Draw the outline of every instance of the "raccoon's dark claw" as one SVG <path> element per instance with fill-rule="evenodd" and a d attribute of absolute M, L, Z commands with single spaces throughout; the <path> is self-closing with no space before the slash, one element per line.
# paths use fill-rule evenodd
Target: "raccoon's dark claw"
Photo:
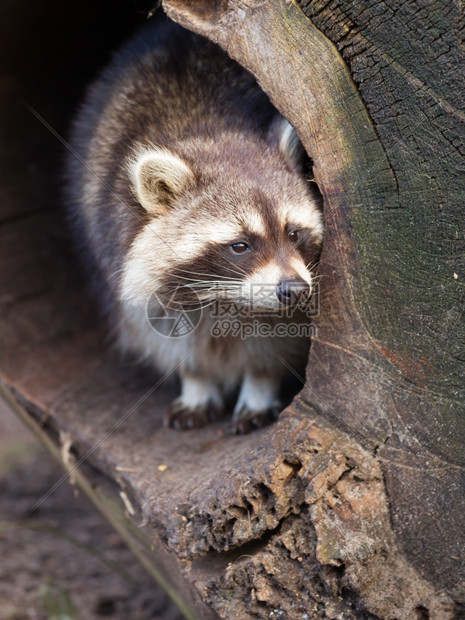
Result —
<path fill-rule="evenodd" d="M 185 405 L 177 398 L 169 407 L 164 419 L 164 425 L 179 430 L 184 430 L 200 428 L 211 422 L 215 422 L 221 417 L 222 413 L 214 404 L 209 402 L 201 405 L 195 408 L 190 408 Z"/>
<path fill-rule="evenodd" d="M 262 428 L 274 422 L 278 417 L 282 407 L 279 403 L 272 404 L 272 406 L 265 410 L 259 411 L 252 411 L 244 407 L 240 411 L 235 412 L 233 420 L 233 434 L 247 434 L 256 429 Z"/>

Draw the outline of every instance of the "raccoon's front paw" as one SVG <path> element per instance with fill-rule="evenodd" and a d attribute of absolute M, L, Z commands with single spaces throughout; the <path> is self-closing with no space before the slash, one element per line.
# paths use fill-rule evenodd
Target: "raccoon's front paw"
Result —
<path fill-rule="evenodd" d="M 216 422 L 222 415 L 222 409 L 210 401 L 194 407 L 187 406 L 180 397 L 173 401 L 169 407 L 164 420 L 165 426 L 181 430 L 200 428 L 211 422 Z"/>
<path fill-rule="evenodd" d="M 233 434 L 247 434 L 256 429 L 262 428 L 272 423 L 278 418 L 279 414 L 282 409 L 282 405 L 278 402 L 275 402 L 264 410 L 254 411 L 244 406 L 240 409 L 235 411 L 233 417 Z"/>

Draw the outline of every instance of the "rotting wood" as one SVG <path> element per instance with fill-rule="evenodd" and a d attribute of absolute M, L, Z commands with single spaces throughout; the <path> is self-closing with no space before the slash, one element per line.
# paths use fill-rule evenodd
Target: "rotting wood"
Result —
<path fill-rule="evenodd" d="M 354 69 L 379 124 L 375 125 L 335 45 L 303 15 L 295 2 L 225 2 L 164 0 L 163 5 L 175 20 L 218 43 L 255 75 L 276 106 L 293 123 L 315 164 L 315 177 L 325 198 L 326 233 L 321 265 L 321 313 L 317 319 L 318 335 L 313 341 L 302 398 L 337 426 L 351 433 L 362 445 L 371 447 L 381 460 L 388 485 L 396 534 L 420 572 L 464 602 L 465 593 L 465 492 L 463 480 L 465 429 L 464 421 L 463 286 L 452 274 L 465 267 L 463 215 L 463 142 L 465 138 L 463 115 L 457 104 L 463 91 L 465 58 L 459 37 L 464 15 L 443 1 L 422 10 L 411 0 L 394 9 L 383 1 L 370 8 L 347 1 L 302 3 L 309 15 L 337 42 Z M 396 38 L 392 32 L 410 32 Z"/>
<path fill-rule="evenodd" d="M 355 620 L 368 611 L 380 617 L 412 617 L 417 606 L 428 608 L 431 618 L 453 618 L 453 605 L 448 597 L 440 597 L 399 555 L 392 535 L 381 473 L 376 460 L 343 434 L 321 421 L 311 421 L 301 410 L 299 403 L 273 427 L 262 433 L 243 438 L 218 433 L 221 427 L 193 434 L 182 455 L 172 447 L 186 436 L 161 428 L 145 441 L 138 438 L 140 430 L 130 426 L 122 433 L 115 432 L 105 439 L 105 445 L 87 456 L 84 467 L 73 469 L 72 477 L 126 541 L 137 556 L 189 618 L 244 618 L 282 613 L 287 618 L 330 616 L 342 613 Z M 65 427 L 77 460 L 91 450 L 113 416 L 104 415 L 98 433 L 92 423 L 95 413 L 73 407 L 52 411 L 45 425 L 40 423 L 41 409 L 23 400 L 23 406 L 10 394 L 9 401 L 57 458 L 62 454 L 53 438 Z M 125 516 L 125 503 L 108 495 L 107 485 L 101 485 L 101 476 L 87 467 L 90 463 L 129 496 L 135 519 Z M 128 452 L 128 444 L 137 448 L 137 455 Z M 149 415 L 145 415 L 148 434 L 151 425 Z M 143 521 L 143 535 L 137 531 Z"/>
<path fill-rule="evenodd" d="M 35 428 L 55 439 L 60 431 L 67 433 L 77 457 L 91 451 L 86 460 L 124 492 L 136 513 L 134 521 L 125 520 L 124 528 L 133 531 L 144 520 L 144 534 L 163 555 L 162 572 L 169 571 L 175 595 L 186 596 L 187 614 L 208 617 L 238 618 L 251 617 L 335 617 L 344 611 L 347 618 L 364 618 L 371 612 L 381 617 L 416 618 L 428 612 L 430 618 L 453 618 L 452 600 L 424 581 L 399 552 L 390 529 L 388 506 L 381 473 L 375 457 L 325 421 L 307 403 L 309 392 L 303 394 L 275 426 L 246 437 L 228 436 L 226 422 L 195 432 L 179 433 L 162 428 L 163 409 L 172 396 L 167 385 L 149 393 L 156 381 L 149 371 L 122 364 L 107 346 L 105 333 L 83 289 L 83 281 L 68 248 L 69 242 L 50 181 L 57 172 L 36 164 L 42 149 L 56 153 L 55 139 L 22 108 L 14 109 L 13 123 L 24 129 L 17 136 L 22 165 L 11 166 L 11 177 L 4 187 L 7 216 L 1 229 L 0 258 L 3 266 L 0 323 L 2 350 L 0 373 L 4 390 L 23 410 Z M 344 340 L 348 331 L 337 312 L 341 290 L 349 301 L 348 282 L 339 279 L 327 294 L 324 318 L 320 320 L 321 340 L 364 356 Z M 342 204 L 328 221 L 326 269 L 333 241 L 343 257 L 354 248 L 346 239 L 347 204 Z M 259 49 L 266 54 L 270 44 L 280 46 L 279 31 L 263 32 Z M 324 321 L 341 332 L 341 341 L 326 340 Z M 323 178 L 324 163 L 322 159 L 318 179 L 331 201 L 330 180 Z M 267 23 L 257 7 L 244 24 Z M 275 2 L 267 6 L 295 12 L 294 4 Z M 342 367 L 334 363 L 330 373 L 323 363 L 319 372 L 332 376 Z M 6 127 L 12 122 L 10 97 L 7 113 L 1 108 Z M 83 475 L 83 485 L 92 487 L 92 468 Z M 302 21 L 295 32 L 308 35 L 308 22 Z M 284 111 L 296 125 L 297 109 Z M 282 79 L 273 96 L 276 105 L 283 85 Z M 29 55 L 32 68 L 37 47 L 31 46 Z M 123 514 L 124 502 L 116 499 L 117 513 Z M 376 439 L 386 439 L 386 429 L 381 426 Z M 257 68 L 268 66 L 259 55 L 256 59 Z M 236 44 L 243 34 L 235 23 Z M 367 413 L 363 399 L 358 401 L 359 411 Z M 283 47 L 273 62 L 281 61 L 285 52 Z M 255 8 L 252 2 L 240 6 L 244 10 Z M 346 88 L 351 80 L 341 73 Z M 323 48 L 334 54 L 334 49 L 326 43 Z M 260 80 L 267 89 L 266 75 Z M 305 125 L 298 128 L 304 138 Z M 350 384 L 344 388 L 350 398 Z M 106 514 L 112 520 L 114 508 Z M 26 147 L 33 142 L 34 153 Z M 311 138 L 306 145 L 313 151 Z"/>
<path fill-rule="evenodd" d="M 123 491 L 116 491 L 122 487 L 113 480 L 101 474 L 97 469 L 89 467 L 86 461 L 75 467 L 78 459 L 70 455 L 64 458 L 63 447 L 56 438 L 56 433 L 44 430 L 44 424 L 28 413 L 21 403 L 6 389 L 0 385 L 0 394 L 38 438 L 47 450 L 63 467 L 66 473 L 62 476 L 57 475 L 57 484 L 67 484 L 71 482 L 77 486 L 102 514 L 109 523 L 118 533 L 151 576 L 168 594 L 187 620 L 213 620 L 218 617 L 210 608 L 202 603 L 188 582 L 183 583 L 183 567 L 176 564 L 165 550 L 161 542 L 152 530 L 150 538 L 144 531 L 143 524 L 131 520 L 124 502 L 119 501 L 118 497 Z M 46 498 L 38 498 L 38 503 L 42 499 L 46 502 Z M 68 431 L 68 437 L 72 436 Z"/>

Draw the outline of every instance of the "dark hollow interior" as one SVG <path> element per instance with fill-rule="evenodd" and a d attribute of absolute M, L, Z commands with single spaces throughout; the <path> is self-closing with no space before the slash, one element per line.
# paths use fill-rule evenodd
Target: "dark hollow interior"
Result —
<path fill-rule="evenodd" d="M 13 303 L 23 296 L 40 295 L 53 288 L 57 292 L 62 287 L 64 304 L 70 289 L 80 290 L 80 302 L 73 300 L 73 308 L 68 321 L 79 323 L 83 311 L 87 320 L 96 321 L 82 287 L 82 281 L 63 214 L 62 199 L 62 168 L 70 122 L 89 82 L 109 58 L 112 50 L 146 19 L 147 11 L 131 2 L 61 3 L 52 0 L 44 3 L 6 2 L 1 7 L 1 95 L 0 104 L 2 177 L 1 184 L 2 197 L 0 215 L 3 231 L 2 301 Z M 60 320 L 59 315 L 64 308 L 56 307 L 49 321 Z M 15 263 L 13 256 L 17 251 L 19 260 Z"/>

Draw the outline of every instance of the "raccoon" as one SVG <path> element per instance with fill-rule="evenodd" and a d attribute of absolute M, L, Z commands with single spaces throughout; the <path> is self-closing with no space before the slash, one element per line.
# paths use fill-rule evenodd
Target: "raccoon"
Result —
<path fill-rule="evenodd" d="M 279 394 L 282 380 L 291 370 L 305 364 L 310 338 L 286 333 L 286 325 L 309 324 L 302 303 L 311 296 L 323 235 L 322 205 L 316 188 L 304 178 L 303 150 L 294 130 L 274 108 L 253 77 L 215 45 L 164 18 L 147 26 L 115 56 L 90 89 L 73 125 L 67 169 L 67 201 L 73 227 L 101 301 L 122 349 L 134 353 L 164 374 L 177 373 L 181 381 L 181 394 L 169 407 L 164 423 L 179 429 L 199 427 L 223 414 L 231 395 L 236 398 L 233 414 L 233 429 L 240 434 L 269 423 L 280 409 Z M 183 336 L 160 328 L 166 318 L 174 323 L 183 317 L 188 323 Z M 236 329 L 217 334 L 229 322 Z"/>

